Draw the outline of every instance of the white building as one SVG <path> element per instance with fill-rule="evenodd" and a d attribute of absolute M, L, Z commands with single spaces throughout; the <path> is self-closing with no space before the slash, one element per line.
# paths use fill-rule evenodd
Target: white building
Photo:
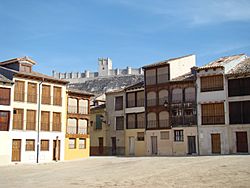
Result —
<path fill-rule="evenodd" d="M 0 63 L 0 74 L 2 74 L 6 77 L 14 82 L 14 86 L 11 92 L 11 106 L 13 109 L 13 122 L 10 123 L 9 132 L 9 139 L 8 149 L 9 155 L 9 162 L 48 162 L 48 161 L 64 159 L 64 149 L 66 113 L 66 81 L 59 80 L 33 71 L 32 68 L 36 63 L 28 57 L 21 58 L 17 58 L 5 61 Z"/>

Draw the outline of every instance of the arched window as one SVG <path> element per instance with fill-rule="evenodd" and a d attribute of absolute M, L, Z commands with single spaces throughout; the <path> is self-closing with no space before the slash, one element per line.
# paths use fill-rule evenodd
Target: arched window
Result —
<path fill-rule="evenodd" d="M 152 91 L 150 92 L 148 92 L 147 95 L 147 106 L 156 106 L 156 92 Z"/>
<path fill-rule="evenodd" d="M 169 113 L 166 111 L 161 111 L 159 114 L 159 125 L 162 129 L 163 128 L 169 127 Z"/>
<path fill-rule="evenodd" d="M 193 87 L 188 87 L 190 88 L 186 88 L 185 91 L 185 102 L 194 102 L 195 100 L 195 88 Z"/>
<path fill-rule="evenodd" d="M 156 117 L 156 113 L 152 112 L 151 112 L 147 114 L 147 128 L 156 128 L 157 126 Z"/>
<path fill-rule="evenodd" d="M 174 89 L 173 88 L 172 95 L 172 102 L 175 103 L 181 103 L 182 101 L 182 89 L 178 88 Z"/>
<path fill-rule="evenodd" d="M 163 106 L 165 101 L 169 102 L 168 101 L 168 90 L 164 89 L 165 90 L 160 90 L 159 93 L 159 105 L 162 106 Z"/>

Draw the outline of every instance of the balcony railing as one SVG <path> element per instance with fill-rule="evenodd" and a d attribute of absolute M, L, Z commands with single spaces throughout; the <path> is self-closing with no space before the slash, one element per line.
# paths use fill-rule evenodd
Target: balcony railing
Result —
<path fill-rule="evenodd" d="M 14 92 L 14 101 L 17 101 L 24 102 L 25 94 L 24 92 Z"/>
<path fill-rule="evenodd" d="M 41 122 L 41 131 L 50 131 L 50 123 L 46 122 L 47 123 Z"/>
<path fill-rule="evenodd" d="M 61 123 L 53 123 L 52 126 L 52 131 L 61 131 Z"/>
<path fill-rule="evenodd" d="M 27 102 L 32 103 L 37 103 L 37 95 L 35 94 L 28 94 L 27 97 Z"/>
<path fill-rule="evenodd" d="M 0 96 L 0 105 L 9 105 L 10 103 L 10 97 L 2 96 Z"/>
<path fill-rule="evenodd" d="M 166 100 L 168 103 L 168 98 L 164 97 L 165 98 L 159 98 L 159 105 L 162 106 L 163 106 Z"/>
<path fill-rule="evenodd" d="M 148 107 L 152 106 L 156 106 L 156 99 L 147 99 L 147 105 Z"/>
<path fill-rule="evenodd" d="M 182 116 L 172 116 L 171 118 L 171 122 L 173 126 L 183 125 L 184 121 L 184 117 Z"/>
<path fill-rule="evenodd" d="M 145 121 L 137 121 L 137 128 L 145 128 Z"/>
<path fill-rule="evenodd" d="M 77 126 L 75 125 L 76 126 L 70 125 L 68 125 L 67 128 L 67 133 L 70 134 L 77 134 Z"/>
<path fill-rule="evenodd" d="M 202 116 L 202 124 L 204 125 L 208 125 L 221 124 L 225 124 L 225 116 Z"/>
<path fill-rule="evenodd" d="M 23 130 L 23 124 L 24 124 L 23 120 L 15 120 L 14 118 L 13 123 L 13 129 L 18 130 Z"/>
<path fill-rule="evenodd" d="M 159 127 L 162 128 L 166 128 L 170 127 L 169 124 L 170 126 L 169 121 L 169 119 L 165 119 L 167 120 L 159 120 Z"/>
<path fill-rule="evenodd" d="M 197 117 L 194 115 L 185 115 L 184 118 L 184 124 L 187 125 L 193 125 L 197 124 Z"/>
<path fill-rule="evenodd" d="M 62 97 L 53 96 L 53 105 L 62 106 Z"/>
<path fill-rule="evenodd" d="M 147 123 L 147 128 L 149 129 L 153 128 L 157 128 L 157 121 L 155 120 L 149 120 Z"/>
<path fill-rule="evenodd" d="M 30 121 L 26 122 L 26 130 L 35 130 L 36 128 L 36 122 L 35 122 Z"/>

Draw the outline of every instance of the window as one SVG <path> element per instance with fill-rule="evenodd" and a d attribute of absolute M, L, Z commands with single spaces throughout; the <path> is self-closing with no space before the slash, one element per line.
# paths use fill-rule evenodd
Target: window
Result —
<path fill-rule="evenodd" d="M 146 70 L 145 74 L 146 80 L 146 85 L 152 85 L 156 84 L 156 69 L 152 69 L 150 70 Z"/>
<path fill-rule="evenodd" d="M 137 141 L 144 141 L 144 132 L 137 132 Z"/>
<path fill-rule="evenodd" d="M 168 102 L 168 90 L 164 89 L 165 90 L 160 90 L 159 93 L 159 105 L 162 106 L 164 105 L 165 101 Z"/>
<path fill-rule="evenodd" d="M 183 97 L 182 90 L 181 88 L 175 88 L 177 89 L 173 89 L 172 94 L 172 103 L 181 103 L 183 101 Z"/>
<path fill-rule="evenodd" d="M 194 87 L 188 87 L 190 88 L 185 88 L 185 102 L 195 102 L 195 96 L 196 98 L 195 89 Z"/>
<path fill-rule="evenodd" d="M 213 91 L 217 91 L 222 90 L 224 89 L 223 82 L 223 75 L 214 75 L 216 76 L 211 76 L 201 77 L 201 92 Z"/>
<path fill-rule="evenodd" d="M 35 151 L 35 140 L 33 139 L 26 139 L 26 151 Z"/>
<path fill-rule="evenodd" d="M 42 111 L 41 114 L 41 130 L 44 131 L 50 131 L 50 112 Z"/>
<path fill-rule="evenodd" d="M 61 113 L 53 112 L 53 120 L 52 131 L 61 131 Z"/>
<path fill-rule="evenodd" d="M 118 96 L 120 97 L 115 97 L 115 110 L 122 110 L 123 108 L 123 96 Z"/>
<path fill-rule="evenodd" d="M 41 140 L 41 151 L 49 151 L 49 140 Z"/>
<path fill-rule="evenodd" d="M 88 134 L 88 120 L 84 119 L 79 119 L 78 122 L 78 134 Z"/>
<path fill-rule="evenodd" d="M 249 88 L 250 82 L 250 77 L 246 78 L 230 79 L 228 81 L 228 91 L 229 97 L 238 96 L 250 95 L 250 86 Z"/>
<path fill-rule="evenodd" d="M 184 140 L 183 130 L 174 130 L 174 141 L 179 142 L 183 142 Z"/>
<path fill-rule="evenodd" d="M 169 67 L 167 66 L 165 67 L 157 68 L 157 83 L 166 83 L 169 79 Z"/>
<path fill-rule="evenodd" d="M 145 96 L 144 91 L 140 91 L 136 93 L 136 103 L 137 107 L 141 107 L 144 106 L 144 100 Z"/>
<path fill-rule="evenodd" d="M 82 114 L 88 114 L 89 112 L 89 101 L 87 100 L 79 100 L 79 113 Z"/>
<path fill-rule="evenodd" d="M 77 119 L 70 118 L 68 119 L 67 128 L 67 134 L 76 134 L 77 132 Z"/>
<path fill-rule="evenodd" d="M 127 128 L 130 129 L 135 129 L 136 127 L 136 114 L 127 114 Z"/>
<path fill-rule="evenodd" d="M 116 130 L 124 130 L 124 117 L 122 116 L 118 117 L 116 117 Z"/>
<path fill-rule="evenodd" d="M 8 131 L 9 129 L 10 112 L 8 111 L 0 111 L 0 131 Z"/>
<path fill-rule="evenodd" d="M 86 149 L 86 139 L 82 138 L 80 138 L 79 141 L 79 149 Z"/>
<path fill-rule="evenodd" d="M 159 114 L 159 124 L 160 128 L 168 128 L 169 126 L 169 115 L 168 111 L 161 111 Z"/>
<path fill-rule="evenodd" d="M 61 88 L 62 87 L 54 87 L 53 90 L 53 105 L 56 105 L 61 106 L 62 104 Z"/>
<path fill-rule="evenodd" d="M 152 91 L 150 92 L 148 92 L 147 95 L 147 105 L 148 107 L 152 106 L 156 106 L 156 92 Z"/>
<path fill-rule="evenodd" d="M 25 94 L 25 82 L 23 81 L 15 81 L 14 88 L 14 101 L 17 101 L 24 102 Z"/>
<path fill-rule="evenodd" d="M 161 130 L 160 135 L 161 140 L 169 140 L 169 131 L 162 131 Z"/>
<path fill-rule="evenodd" d="M 22 130 L 23 128 L 23 120 L 24 110 L 22 109 L 14 109 L 13 118 L 13 129 Z"/>
<path fill-rule="evenodd" d="M 153 128 L 157 128 L 156 113 L 152 112 L 151 112 L 147 114 L 147 127 L 148 129 Z"/>
<path fill-rule="evenodd" d="M 131 107 L 135 107 L 136 105 L 136 101 L 135 94 L 137 93 L 133 92 L 130 92 L 132 93 L 127 93 L 127 107 L 130 108 Z"/>
<path fill-rule="evenodd" d="M 98 129 L 102 129 L 102 118 L 103 116 L 99 114 L 96 115 L 95 128 Z"/>
<path fill-rule="evenodd" d="M 78 113 L 77 104 L 77 99 L 72 98 L 68 98 L 68 113 L 73 113 L 74 114 Z"/>
<path fill-rule="evenodd" d="M 202 111 L 202 123 L 203 125 L 224 124 L 225 122 L 224 105 L 224 104 L 225 103 L 216 103 L 212 104 L 203 104 L 201 105 Z"/>
<path fill-rule="evenodd" d="M 31 71 L 31 66 L 30 65 L 26 65 L 22 64 L 20 67 L 20 71 L 22 72 L 26 72 L 30 73 Z"/>
<path fill-rule="evenodd" d="M 76 147 L 76 139 L 74 138 L 69 138 L 69 149 L 75 149 Z"/>
<path fill-rule="evenodd" d="M 36 111 L 34 110 L 27 110 L 26 119 L 26 130 L 35 130 L 36 128 Z"/>
<path fill-rule="evenodd" d="M 28 83 L 28 89 L 27 102 L 33 103 L 37 103 L 37 84 L 35 83 Z"/>
<path fill-rule="evenodd" d="M 0 88 L 0 105 L 10 105 L 10 88 Z"/>
<path fill-rule="evenodd" d="M 230 124 L 246 124 L 250 123 L 250 101 L 242 101 L 240 102 L 229 102 L 229 116 Z"/>
<path fill-rule="evenodd" d="M 138 113 L 137 116 L 137 128 L 145 128 L 145 113 Z"/>
<path fill-rule="evenodd" d="M 42 104 L 51 104 L 51 100 L 50 87 L 49 85 L 42 85 Z"/>

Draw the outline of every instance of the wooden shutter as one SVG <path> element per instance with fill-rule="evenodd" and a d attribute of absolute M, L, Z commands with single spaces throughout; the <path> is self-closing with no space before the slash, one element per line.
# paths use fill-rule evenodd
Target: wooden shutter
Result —
<path fill-rule="evenodd" d="M 144 106 L 144 100 L 145 96 L 144 91 L 139 91 L 141 92 L 137 92 L 136 95 L 137 95 L 136 98 L 137 107 L 141 107 Z"/>
<path fill-rule="evenodd" d="M 20 101 L 24 102 L 25 86 L 25 82 L 23 81 L 15 81 L 14 92 L 14 100 L 16 101 Z"/>
<path fill-rule="evenodd" d="M 96 117 L 96 129 L 102 129 L 102 124 L 101 117 L 102 115 L 97 114 Z"/>
<path fill-rule="evenodd" d="M 49 140 L 41 140 L 41 151 L 49 151 Z"/>
<path fill-rule="evenodd" d="M 62 104 L 61 91 L 61 87 L 54 87 L 53 90 L 53 104 L 56 105 L 61 105 Z"/>
<path fill-rule="evenodd" d="M 50 90 L 50 86 L 48 85 L 42 85 L 42 104 L 51 104 L 51 99 Z"/>
<path fill-rule="evenodd" d="M 36 128 L 36 111 L 34 110 L 27 110 L 26 123 L 26 130 L 35 130 Z"/>
<path fill-rule="evenodd" d="M 23 130 L 21 129 L 23 129 L 23 109 L 14 109 L 13 120 L 13 129 Z"/>
<path fill-rule="evenodd" d="M 127 107 L 135 107 L 135 93 L 133 92 L 131 93 L 127 93 Z"/>
<path fill-rule="evenodd" d="M 53 115 L 53 129 L 51 130 L 56 131 L 61 131 L 61 113 L 58 113 L 54 112 Z"/>
<path fill-rule="evenodd" d="M 33 103 L 37 103 L 37 84 L 35 83 L 28 83 L 28 94 L 27 101 Z"/>
<path fill-rule="evenodd" d="M 10 113 L 9 111 L 0 111 L 0 131 L 9 131 L 9 127 Z"/>
<path fill-rule="evenodd" d="M 41 114 L 41 130 L 45 131 L 49 131 L 50 129 L 50 112 L 42 111 Z"/>
<path fill-rule="evenodd" d="M 0 88 L 0 105 L 10 105 L 10 88 Z"/>

